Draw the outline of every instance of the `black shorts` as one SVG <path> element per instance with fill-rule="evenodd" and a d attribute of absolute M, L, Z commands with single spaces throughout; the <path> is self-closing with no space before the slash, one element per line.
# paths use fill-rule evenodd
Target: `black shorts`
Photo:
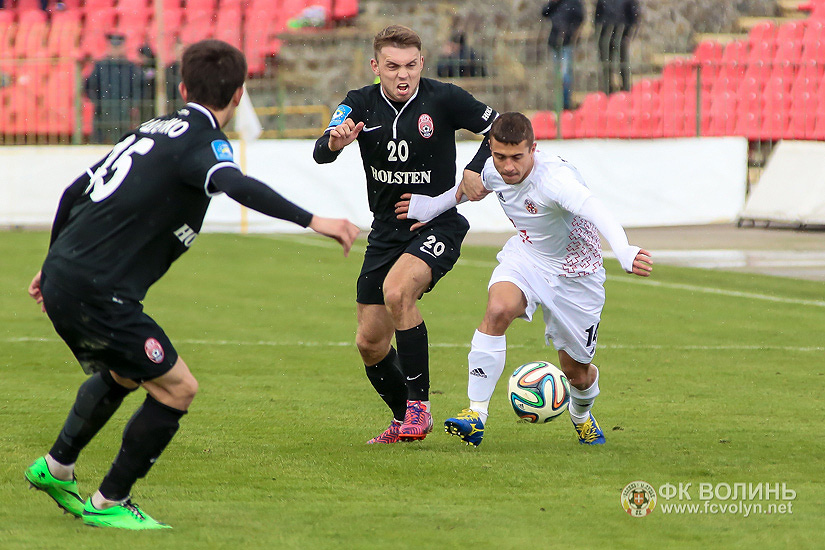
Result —
<path fill-rule="evenodd" d="M 142 303 L 130 300 L 120 300 L 111 296 L 108 301 L 104 297 L 90 298 L 79 298 L 61 288 L 55 281 L 43 276 L 41 280 L 41 289 L 47 314 L 52 322 L 56 331 L 69 347 L 87 374 L 109 369 L 120 376 L 139 382 L 153 379 L 166 373 L 175 365 L 178 355 L 165 333 L 157 323 L 143 312 Z"/>
<path fill-rule="evenodd" d="M 408 253 L 421 259 L 431 268 L 432 280 L 425 292 L 429 292 L 446 273 L 451 270 L 459 258 L 461 245 L 470 225 L 464 217 L 453 210 L 436 218 L 415 232 L 409 232 L 409 225 L 396 224 L 374 221 L 370 233 L 362 267 L 357 283 L 357 302 L 361 304 L 384 304 L 383 283 L 386 276 L 399 257 L 404 253 Z"/>

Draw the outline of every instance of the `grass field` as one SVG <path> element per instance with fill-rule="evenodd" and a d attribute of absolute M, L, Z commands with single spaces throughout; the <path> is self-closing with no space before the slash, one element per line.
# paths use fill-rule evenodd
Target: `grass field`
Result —
<path fill-rule="evenodd" d="M 61 513 L 45 495 L 27 490 L 22 471 L 50 447 L 85 375 L 24 290 L 41 263 L 48 238 L 45 233 L 0 233 L 0 549 L 234 548 L 440 549 L 445 548 L 821 548 L 823 481 L 822 396 L 825 389 L 825 283 L 657 266 L 651 281 L 621 274 L 615 260 L 608 261 L 607 303 L 599 333 L 600 396 L 594 409 L 609 442 L 601 448 L 580 447 L 568 419 L 540 426 L 516 423 L 501 382 L 493 399 L 485 442 L 474 450 L 441 432 L 441 421 L 466 406 L 466 358 L 472 333 L 481 319 L 496 248 L 467 247 L 458 266 L 420 304 L 430 332 L 432 399 L 436 429 L 424 442 L 376 447 L 363 444 L 387 425 L 390 416 L 367 382 L 354 345 L 354 285 L 364 241 L 347 260 L 329 242 L 306 236 L 203 235 L 148 296 L 145 309 L 163 326 L 199 381 L 201 390 L 178 434 L 147 478 L 136 484 L 132 497 L 151 515 L 174 526 L 172 531 L 136 533 L 91 529 Z M 785 513 L 665 513 L 663 495 L 648 518 L 631 518 L 619 505 L 622 488 L 637 479 L 655 486 L 689 484 L 690 503 L 704 504 L 699 486 L 723 488 L 709 503 L 723 506 L 725 484 L 783 486 L 797 494 L 790 502 L 765 493 L 745 504 L 790 504 Z M 133 394 L 81 456 L 77 469 L 82 494 L 93 492 L 114 457 L 124 423 L 143 399 Z M 518 322 L 509 331 L 508 370 L 537 358 L 556 362 L 555 351 L 542 345 L 542 324 Z"/>

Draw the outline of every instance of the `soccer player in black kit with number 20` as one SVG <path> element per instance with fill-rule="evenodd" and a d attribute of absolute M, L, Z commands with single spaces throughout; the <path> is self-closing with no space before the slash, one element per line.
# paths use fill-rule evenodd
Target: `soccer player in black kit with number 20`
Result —
<path fill-rule="evenodd" d="M 413 222 L 396 220 L 395 206 L 404 192 L 436 196 L 455 186 L 456 159 L 455 132 L 460 128 L 486 135 L 497 113 L 457 86 L 421 77 L 423 62 L 420 37 L 410 28 L 394 24 L 377 33 L 373 44 L 375 57 L 370 63 L 381 83 L 350 91 L 335 112 L 326 132 L 315 144 L 314 159 L 320 163 L 333 162 L 346 145 L 358 140 L 367 181 L 368 201 L 374 218 L 357 287 L 357 344 L 369 381 L 394 414 L 389 427 L 367 443 L 390 443 L 423 439 L 432 429 L 429 395 L 428 335 L 426 327 L 416 303 L 458 260 L 461 244 L 470 226 L 454 207 L 415 231 L 410 231 Z M 486 138 L 464 173 L 460 190 L 472 197 L 472 189 L 481 189 L 479 174 L 490 152 Z M 398 352 L 391 346 L 394 334 Z"/>
<path fill-rule="evenodd" d="M 169 528 L 146 514 L 128 497 L 134 483 L 145 475 L 173 437 L 199 386 L 163 331 L 145 312 L 141 303 L 147 291 L 191 245 L 200 230 L 211 197 L 222 192 L 247 207 L 276 218 L 287 220 L 337 240 L 347 254 L 359 230 L 347 220 L 317 217 L 293 204 L 264 184 L 243 174 L 233 160 L 232 148 L 221 130 L 231 119 L 242 97 L 247 65 L 242 52 L 218 40 L 207 40 L 190 45 L 183 54 L 181 94 L 187 104 L 176 113 L 150 120 L 123 136 L 113 150 L 66 189 L 57 208 L 47 259 L 29 287 L 29 293 L 42 307 L 89 377 L 81 386 L 64 426 L 48 454 L 36 460 L 24 474 L 34 487 L 47 493 L 62 508 L 89 525 L 139 530 Z M 84 503 L 78 492 L 73 468 L 79 454 L 117 409 L 127 394 L 141 386 L 148 392 L 145 400 L 126 426 L 119 452 L 98 490 Z"/>

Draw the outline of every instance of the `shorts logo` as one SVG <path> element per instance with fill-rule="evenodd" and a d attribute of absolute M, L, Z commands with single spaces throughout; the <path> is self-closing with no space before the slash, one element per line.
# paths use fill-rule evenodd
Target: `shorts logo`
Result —
<path fill-rule="evenodd" d="M 418 120 L 418 129 L 420 134 L 426 139 L 430 138 L 433 134 L 434 130 L 434 124 L 433 120 L 430 115 L 425 113 L 420 116 Z"/>
<path fill-rule="evenodd" d="M 214 154 L 218 161 L 234 161 L 234 157 L 233 152 L 231 146 L 227 141 L 221 140 L 216 140 L 211 143 L 211 145 Z"/>
<path fill-rule="evenodd" d="M 343 123 L 346 119 L 348 115 L 352 112 L 352 108 L 346 105 L 342 104 L 337 107 L 337 108 L 333 115 L 328 127 L 331 128 L 339 125 Z"/>
<path fill-rule="evenodd" d="M 533 202 L 529 199 L 525 199 L 524 203 L 526 209 L 528 213 L 533 214 L 537 214 L 538 210 Z"/>
<path fill-rule="evenodd" d="M 645 517 L 651 513 L 656 506 L 657 496 L 654 488 L 649 484 L 643 481 L 634 481 L 625 486 L 622 491 L 620 501 L 623 508 L 626 512 L 633 517 Z"/>
<path fill-rule="evenodd" d="M 159 364 L 163 361 L 165 356 L 164 351 L 160 343 L 154 338 L 150 338 L 145 341 L 144 348 L 146 354 L 149 359 L 154 363 Z"/>

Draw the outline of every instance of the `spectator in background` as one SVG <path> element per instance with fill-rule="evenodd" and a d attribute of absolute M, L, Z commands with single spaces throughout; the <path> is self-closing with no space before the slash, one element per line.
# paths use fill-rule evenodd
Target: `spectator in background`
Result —
<path fill-rule="evenodd" d="M 120 34 L 107 34 L 109 49 L 105 58 L 97 61 L 85 84 L 85 92 L 94 105 L 94 131 L 93 138 L 95 142 L 112 144 L 117 142 L 123 134 L 134 126 L 131 115 L 136 114 L 143 88 L 143 75 L 139 67 L 127 59 L 125 53 L 125 37 Z"/>
<path fill-rule="evenodd" d="M 640 8 L 638 0 L 597 0 L 594 20 L 597 30 L 600 61 L 601 66 L 600 77 L 600 89 L 608 94 L 620 89 L 629 92 L 631 85 L 631 78 L 629 56 L 629 43 L 636 30 L 640 14 Z M 621 80 L 621 88 L 617 87 L 615 79 L 617 71 Z"/>
<path fill-rule="evenodd" d="M 450 39 L 443 47 L 437 65 L 437 75 L 442 78 L 447 77 L 481 77 L 486 76 L 483 59 L 471 48 L 466 43 L 466 36 L 464 32 L 458 31 L 453 34 Z"/>
<path fill-rule="evenodd" d="M 156 69 L 156 59 L 154 53 L 148 44 L 145 44 L 138 49 L 140 60 L 140 66 L 142 74 L 142 85 L 139 109 L 140 113 L 140 121 L 150 120 L 156 116 L 155 109 L 155 91 Z"/>
<path fill-rule="evenodd" d="M 183 43 L 178 40 L 175 45 L 175 58 L 173 62 L 166 67 L 166 94 L 168 110 L 170 112 L 182 108 L 185 103 L 182 98 L 179 89 L 179 84 L 181 81 L 181 57 L 184 47 Z"/>
<path fill-rule="evenodd" d="M 550 0 L 543 8 L 542 15 L 550 20 L 552 25 L 548 40 L 548 44 L 553 54 L 556 73 L 561 75 L 563 96 L 563 110 L 571 109 L 571 93 L 573 81 L 573 64 L 574 48 L 578 35 L 579 30 L 584 18 L 584 7 L 581 0 Z"/>

